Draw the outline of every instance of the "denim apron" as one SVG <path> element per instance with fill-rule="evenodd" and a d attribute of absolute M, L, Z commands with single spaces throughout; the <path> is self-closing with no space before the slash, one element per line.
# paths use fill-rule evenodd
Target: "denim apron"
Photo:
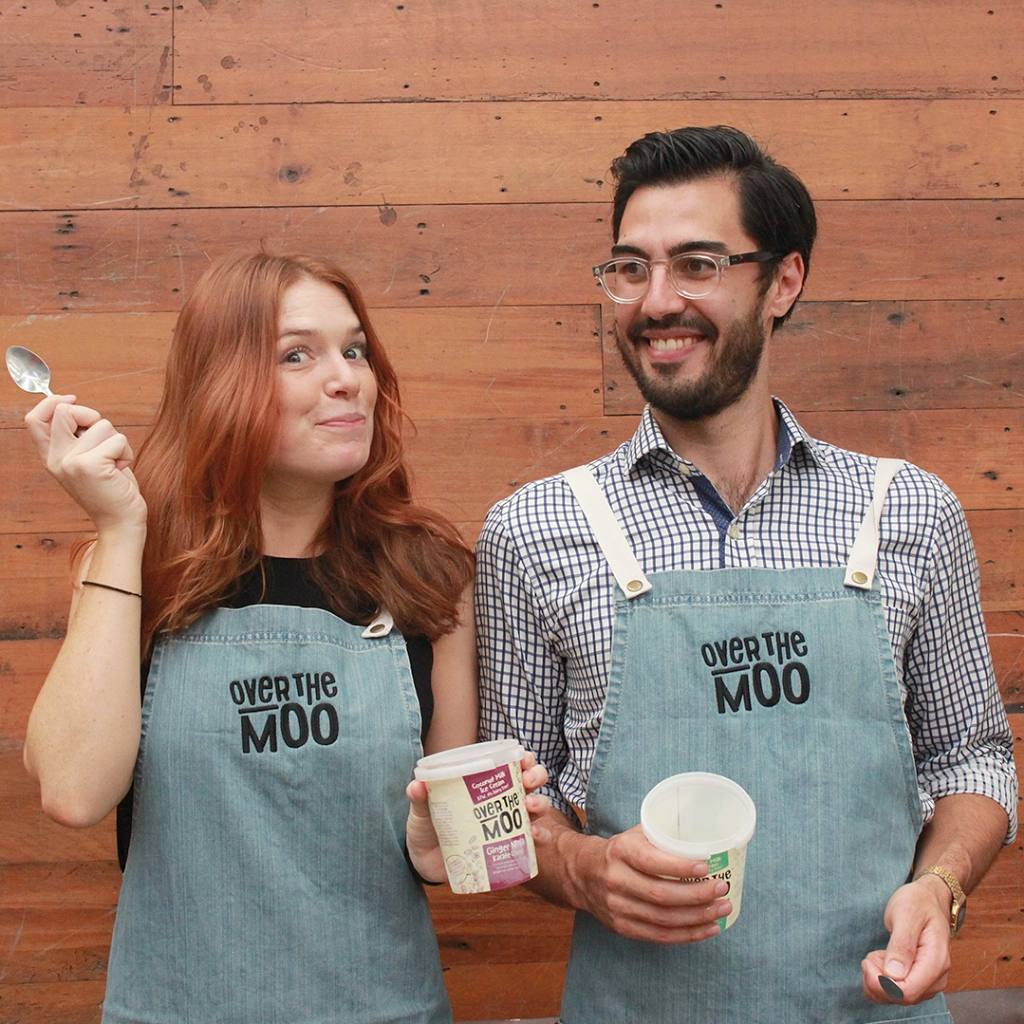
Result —
<path fill-rule="evenodd" d="M 403 639 L 385 613 L 364 629 L 320 609 L 260 604 L 239 609 L 215 608 L 189 628 L 160 640 L 154 650 L 142 711 L 142 733 L 135 773 L 133 835 L 116 915 L 103 1017 L 104 1024 L 444 1024 L 452 1020 L 426 900 L 405 861 L 406 786 L 420 752 L 420 715 Z"/>
<path fill-rule="evenodd" d="M 902 462 L 879 459 L 873 498 L 845 568 L 686 570 L 644 575 L 604 495 L 585 466 L 566 474 L 619 585 L 608 696 L 587 791 L 587 831 L 607 838 L 638 824 L 643 796 L 664 777 L 687 771 L 710 771 L 734 779 L 754 798 L 758 826 L 747 851 L 741 915 L 729 929 L 701 943 L 668 946 L 622 938 L 583 912 L 577 914 L 562 1013 L 564 1024 L 647 1022 L 654 1024 L 846 1024 L 909 1020 L 937 1024 L 951 1021 L 941 995 L 914 1007 L 872 1004 L 862 994 L 860 962 L 869 951 L 887 947 L 882 913 L 890 896 L 910 875 L 922 819 L 910 740 L 875 573 L 879 518 L 887 488 Z"/>

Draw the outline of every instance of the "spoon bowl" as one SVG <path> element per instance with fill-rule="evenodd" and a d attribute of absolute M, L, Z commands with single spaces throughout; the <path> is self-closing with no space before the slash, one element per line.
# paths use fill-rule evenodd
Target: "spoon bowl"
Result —
<path fill-rule="evenodd" d="M 50 389 L 51 373 L 49 367 L 43 359 L 30 349 L 20 346 L 11 346 L 6 349 L 6 366 L 9 374 L 16 385 L 24 391 L 37 394 L 54 395 Z"/>

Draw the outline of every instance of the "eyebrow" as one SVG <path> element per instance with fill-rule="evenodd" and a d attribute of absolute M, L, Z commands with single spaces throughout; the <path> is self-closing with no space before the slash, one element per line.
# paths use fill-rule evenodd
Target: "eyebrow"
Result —
<path fill-rule="evenodd" d="M 688 252 L 707 252 L 725 255 L 729 253 L 729 247 L 720 241 L 710 240 L 693 240 L 679 243 L 669 248 L 668 253 L 669 258 Z M 646 258 L 650 258 L 643 248 L 627 244 L 615 244 L 611 251 L 613 256 L 628 255 L 634 255 Z"/>
<path fill-rule="evenodd" d="M 319 335 L 321 332 L 314 328 L 286 327 L 279 332 L 278 339 L 282 339 L 286 337 L 311 337 Z M 361 325 L 349 332 L 349 339 L 355 339 L 360 338 L 364 340 L 368 340 L 365 330 Z"/>

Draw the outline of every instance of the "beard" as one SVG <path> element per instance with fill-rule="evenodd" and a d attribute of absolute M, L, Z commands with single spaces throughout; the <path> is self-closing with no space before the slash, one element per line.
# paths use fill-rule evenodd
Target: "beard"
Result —
<path fill-rule="evenodd" d="M 748 316 L 732 321 L 721 335 L 715 326 L 699 315 L 672 316 L 659 321 L 644 318 L 631 326 L 624 341 L 616 324 L 615 335 L 621 356 L 644 398 L 652 407 L 679 421 L 694 421 L 715 415 L 735 403 L 747 390 L 759 367 L 767 336 L 759 304 Z M 704 373 L 696 380 L 676 380 L 679 368 L 677 364 L 645 365 L 638 348 L 648 343 L 642 336 L 645 330 L 672 328 L 699 332 L 711 346 L 710 361 Z"/>

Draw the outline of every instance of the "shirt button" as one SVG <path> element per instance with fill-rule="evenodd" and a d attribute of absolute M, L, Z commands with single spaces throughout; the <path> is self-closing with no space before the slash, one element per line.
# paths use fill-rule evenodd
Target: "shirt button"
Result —
<path fill-rule="evenodd" d="M 742 535 L 741 528 L 737 522 L 733 522 L 729 527 L 727 532 L 729 537 L 733 540 L 739 540 Z"/>
<path fill-rule="evenodd" d="M 691 467 L 681 462 L 679 468 L 681 474 L 685 477 L 691 477 L 694 471 Z"/>

